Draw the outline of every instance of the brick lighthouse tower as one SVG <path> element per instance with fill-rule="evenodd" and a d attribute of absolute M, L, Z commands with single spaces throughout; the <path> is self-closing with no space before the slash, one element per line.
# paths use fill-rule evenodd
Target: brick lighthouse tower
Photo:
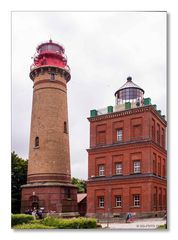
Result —
<path fill-rule="evenodd" d="M 22 186 L 22 198 L 21 211 L 23 212 L 27 209 L 40 208 L 44 209 L 44 212 L 48 212 L 52 211 L 62 216 L 75 216 L 77 213 L 77 191 L 75 186 L 71 184 L 70 158 L 69 149 L 68 119 L 67 106 L 67 82 L 71 79 L 70 70 L 65 53 L 64 47 L 50 40 L 41 44 L 37 48 L 37 52 L 34 58 L 34 62 L 31 67 L 30 72 L 30 77 L 34 83 L 33 88 L 33 98 L 31 122 L 30 142 L 28 168 L 27 184 Z"/>

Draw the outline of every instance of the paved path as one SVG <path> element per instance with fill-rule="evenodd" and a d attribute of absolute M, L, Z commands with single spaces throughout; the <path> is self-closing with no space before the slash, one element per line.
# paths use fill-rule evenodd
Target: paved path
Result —
<path fill-rule="evenodd" d="M 109 225 L 108 229 L 148 229 L 155 229 L 160 225 L 162 225 L 166 223 L 166 220 L 164 220 L 161 218 L 151 218 L 147 219 L 138 219 L 131 223 L 109 223 Z M 107 224 L 106 223 L 102 223 L 102 228 L 107 228 Z"/>

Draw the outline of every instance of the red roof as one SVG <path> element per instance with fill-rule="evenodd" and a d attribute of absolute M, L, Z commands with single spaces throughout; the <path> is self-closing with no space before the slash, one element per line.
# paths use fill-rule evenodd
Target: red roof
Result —
<path fill-rule="evenodd" d="M 87 193 L 78 193 L 77 196 L 77 203 L 81 202 L 83 199 L 87 197 Z"/>

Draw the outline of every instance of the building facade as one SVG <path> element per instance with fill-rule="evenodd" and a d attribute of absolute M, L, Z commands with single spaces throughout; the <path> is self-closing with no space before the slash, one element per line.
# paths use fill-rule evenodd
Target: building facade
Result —
<path fill-rule="evenodd" d="M 91 110 L 89 119 L 90 125 L 90 147 L 88 150 L 88 171 L 87 194 L 87 215 L 98 217 L 121 217 L 130 212 L 138 216 L 156 216 L 163 215 L 166 210 L 167 189 L 166 184 L 166 123 L 165 116 L 161 115 L 161 111 L 157 110 L 157 106 L 151 104 L 151 98 L 144 98 L 144 90 L 135 84 L 129 76 L 126 83 L 115 93 L 116 101 L 116 106 L 109 106 L 105 109 L 99 110 Z"/>
<path fill-rule="evenodd" d="M 63 46 L 50 40 L 49 42 L 42 43 L 37 47 L 37 51 L 34 57 L 34 62 L 30 69 L 30 77 L 33 82 L 33 97 L 31 123 L 30 140 L 29 154 L 28 169 L 27 184 L 22 186 L 22 192 L 21 211 L 23 212 L 28 209 L 41 208 L 45 212 L 54 212 L 61 215 L 77 215 L 77 190 L 75 186 L 71 184 L 70 158 L 69 149 L 68 119 L 67 100 L 67 83 L 71 78 L 69 66 L 67 64 L 67 60 Z"/>

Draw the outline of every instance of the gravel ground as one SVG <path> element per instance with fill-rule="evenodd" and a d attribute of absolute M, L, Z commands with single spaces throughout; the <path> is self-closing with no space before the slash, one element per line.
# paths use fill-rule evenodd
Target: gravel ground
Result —
<path fill-rule="evenodd" d="M 113 229 L 142 229 L 143 230 L 148 229 L 155 229 L 160 225 L 164 225 L 166 222 L 167 221 L 162 218 L 151 218 L 147 219 L 138 219 L 133 222 L 129 223 L 109 223 L 109 227 L 108 228 L 106 223 L 102 223 L 102 228 Z"/>

